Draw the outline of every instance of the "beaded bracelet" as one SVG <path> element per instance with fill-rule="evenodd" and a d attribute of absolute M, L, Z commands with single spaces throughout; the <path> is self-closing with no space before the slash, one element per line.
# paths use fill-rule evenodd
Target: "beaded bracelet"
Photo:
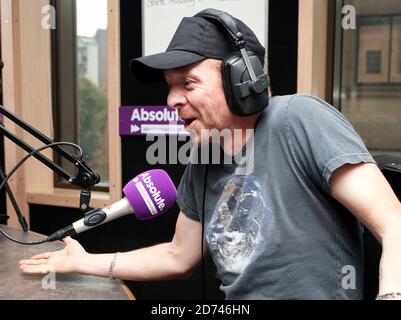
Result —
<path fill-rule="evenodd" d="M 401 292 L 391 292 L 393 293 L 388 293 L 376 296 L 376 300 L 387 300 L 394 299 L 401 300 Z"/>
<path fill-rule="evenodd" d="M 111 280 L 115 280 L 114 276 L 113 275 L 113 270 L 116 264 L 116 260 L 117 256 L 120 252 L 116 252 L 113 256 L 113 258 L 110 264 L 109 269 L 109 273 L 108 278 Z"/>

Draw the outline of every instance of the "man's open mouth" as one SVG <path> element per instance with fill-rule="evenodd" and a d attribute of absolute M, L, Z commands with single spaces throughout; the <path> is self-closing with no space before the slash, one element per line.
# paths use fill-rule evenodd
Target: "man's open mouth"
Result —
<path fill-rule="evenodd" d="M 194 118 L 190 118 L 192 119 L 184 119 L 184 124 L 185 122 L 184 126 L 186 127 L 190 126 L 193 122 L 193 121 L 197 120 Z"/>

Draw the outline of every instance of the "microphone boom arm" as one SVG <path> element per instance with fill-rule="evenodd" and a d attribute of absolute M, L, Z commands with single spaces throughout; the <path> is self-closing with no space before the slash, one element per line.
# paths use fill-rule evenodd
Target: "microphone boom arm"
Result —
<path fill-rule="evenodd" d="M 34 157 L 59 175 L 71 184 L 82 188 L 80 200 L 80 209 L 84 211 L 88 208 L 90 199 L 90 189 L 96 184 L 100 182 L 100 176 L 89 167 L 81 158 L 67 152 L 57 146 L 50 147 L 61 156 L 74 165 L 77 170 L 77 175 L 73 177 L 63 169 L 59 165 L 40 153 L 35 154 Z M 48 145 L 55 142 L 54 141 L 12 113 L 2 106 L 0 104 L 0 114 L 1 114 L 45 144 Z M 35 149 L 7 129 L 0 122 L 0 134 L 2 134 L 24 150 L 29 153 L 35 150 Z"/>

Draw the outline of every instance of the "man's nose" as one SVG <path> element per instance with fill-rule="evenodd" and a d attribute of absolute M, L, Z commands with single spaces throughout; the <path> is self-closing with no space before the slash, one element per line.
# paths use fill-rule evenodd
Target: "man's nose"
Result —
<path fill-rule="evenodd" d="M 174 88 L 170 88 L 167 99 L 167 102 L 168 106 L 174 109 L 179 109 L 185 106 L 186 102 L 186 98 L 184 94 L 181 91 L 181 90 Z"/>

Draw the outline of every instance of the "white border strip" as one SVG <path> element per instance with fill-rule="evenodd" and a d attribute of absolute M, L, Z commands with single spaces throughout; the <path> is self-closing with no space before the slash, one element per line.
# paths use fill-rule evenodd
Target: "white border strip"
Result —
<path fill-rule="evenodd" d="M 144 201 L 152 215 L 154 215 L 158 213 L 156 208 L 153 203 L 149 195 L 146 190 L 141 181 L 140 181 L 135 184 Z"/>

